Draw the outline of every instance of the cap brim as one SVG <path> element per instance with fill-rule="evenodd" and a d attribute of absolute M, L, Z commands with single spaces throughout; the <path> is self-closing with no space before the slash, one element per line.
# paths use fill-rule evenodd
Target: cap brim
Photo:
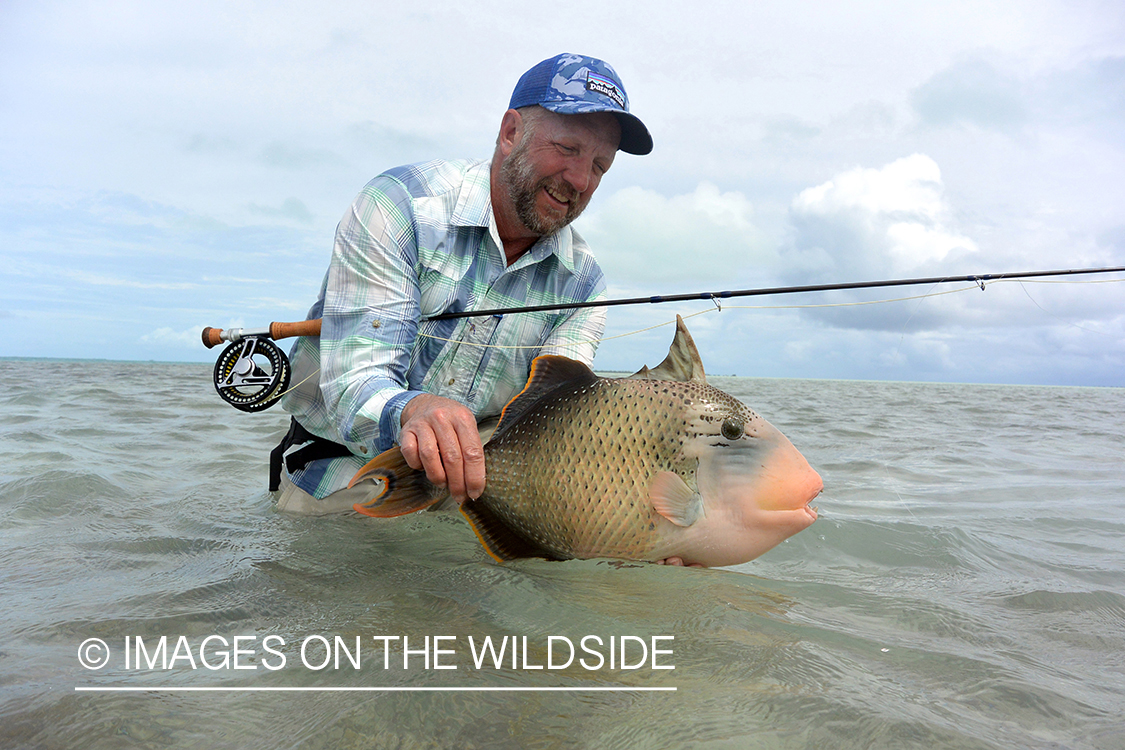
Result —
<path fill-rule="evenodd" d="M 617 111 L 611 111 L 617 118 L 621 127 L 621 137 L 619 145 L 619 150 L 636 155 L 647 155 L 653 150 L 653 141 L 645 125 L 636 117 L 628 113 Z"/>
<path fill-rule="evenodd" d="M 564 115 L 608 112 L 616 117 L 621 127 L 621 136 L 618 149 L 636 155 L 647 155 L 653 150 L 653 141 L 646 127 L 640 119 L 630 113 L 614 108 L 590 102 L 568 102 L 541 102 L 539 106 Z"/>

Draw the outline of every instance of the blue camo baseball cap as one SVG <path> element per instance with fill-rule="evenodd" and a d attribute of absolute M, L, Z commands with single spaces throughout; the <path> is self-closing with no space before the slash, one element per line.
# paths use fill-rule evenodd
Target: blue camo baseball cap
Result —
<path fill-rule="evenodd" d="M 629 113 L 628 97 L 618 75 L 610 65 L 598 59 L 586 56 L 564 53 L 543 61 L 526 72 L 519 80 L 515 88 L 509 106 L 512 110 L 536 104 L 560 114 L 574 114 L 598 112 L 609 112 L 617 118 L 621 127 L 620 150 L 637 155 L 644 155 L 652 152 L 653 144 L 650 134 L 640 119 Z"/>

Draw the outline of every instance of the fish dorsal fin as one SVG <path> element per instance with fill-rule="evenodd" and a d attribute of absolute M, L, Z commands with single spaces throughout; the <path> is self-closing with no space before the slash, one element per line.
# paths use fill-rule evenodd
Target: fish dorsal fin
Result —
<path fill-rule="evenodd" d="M 661 471 L 654 475 L 649 485 L 649 497 L 654 509 L 662 516 L 677 526 L 689 527 L 703 516 L 703 506 L 701 496 L 690 488 L 679 475 L 669 471 Z"/>
<path fill-rule="evenodd" d="M 461 513 L 467 520 L 487 553 L 498 562 L 504 562 L 516 559 L 534 557 L 553 559 L 561 559 L 546 550 L 534 544 L 515 532 L 490 510 L 485 503 L 471 499 L 460 506 Z"/>
<path fill-rule="evenodd" d="M 521 419 L 538 402 L 553 392 L 561 390 L 571 390 L 596 382 L 599 378 L 589 367 L 582 362 L 557 355 L 542 355 L 533 360 L 529 377 L 524 389 L 507 403 L 501 413 L 500 422 L 493 433 L 493 437 L 498 437 Z"/>
<path fill-rule="evenodd" d="M 706 383 L 704 368 L 700 356 L 692 338 L 681 316 L 677 315 L 676 332 L 667 357 L 655 368 L 650 369 L 646 366 L 629 378 L 642 379 Z"/>

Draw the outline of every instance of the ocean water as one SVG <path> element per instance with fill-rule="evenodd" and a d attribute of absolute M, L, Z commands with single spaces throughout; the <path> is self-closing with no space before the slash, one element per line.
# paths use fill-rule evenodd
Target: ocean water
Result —
<path fill-rule="evenodd" d="M 1098 748 L 1125 749 L 1125 390 L 714 378 L 785 432 L 826 480 L 817 523 L 755 561 L 732 568 L 696 570 L 603 561 L 493 563 L 459 515 L 439 512 L 383 521 L 352 516 L 309 518 L 277 513 L 267 489 L 266 456 L 288 422 L 281 410 L 244 415 L 217 398 L 206 365 L 4 360 L 0 365 L 0 742 L 4 748 Z M 498 665 L 481 651 L 484 639 L 508 649 Z"/>

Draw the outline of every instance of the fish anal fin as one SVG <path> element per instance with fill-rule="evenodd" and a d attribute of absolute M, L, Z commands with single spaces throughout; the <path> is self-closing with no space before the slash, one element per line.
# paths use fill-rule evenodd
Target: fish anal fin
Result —
<path fill-rule="evenodd" d="M 348 484 L 349 488 L 369 479 L 383 482 L 383 491 L 371 500 L 353 505 L 354 510 L 362 514 L 374 517 L 395 517 L 423 510 L 437 503 L 449 494 L 447 490 L 430 482 L 423 471 L 411 469 L 397 446 L 380 454 L 361 468 Z"/>
<path fill-rule="evenodd" d="M 493 438 L 502 434 L 525 415 L 532 407 L 549 394 L 557 390 L 574 389 L 597 382 L 598 377 L 589 367 L 582 362 L 557 355 L 541 355 L 533 360 L 528 380 L 523 390 L 509 401 L 502 411 L 500 421 L 492 434 Z"/>
<path fill-rule="evenodd" d="M 681 316 L 677 315 L 676 332 L 668 354 L 661 364 L 651 369 L 646 366 L 629 377 L 633 379 L 643 379 L 706 383 L 704 368 L 696 346 Z"/>
<path fill-rule="evenodd" d="M 690 488 L 680 476 L 670 471 L 662 471 L 654 475 L 649 484 L 649 499 L 656 512 L 675 525 L 682 527 L 689 527 L 703 516 L 702 497 Z"/>
<path fill-rule="evenodd" d="M 543 558 L 557 560 L 558 556 L 536 545 L 515 532 L 489 509 L 484 503 L 476 500 L 468 500 L 460 506 L 461 513 L 465 517 L 487 553 L 498 562 L 504 562 L 522 558 Z"/>

